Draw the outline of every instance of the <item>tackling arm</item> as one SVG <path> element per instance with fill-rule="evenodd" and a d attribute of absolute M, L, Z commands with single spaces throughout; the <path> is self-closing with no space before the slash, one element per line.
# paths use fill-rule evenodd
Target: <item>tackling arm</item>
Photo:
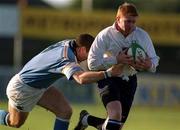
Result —
<path fill-rule="evenodd" d="M 73 78 L 75 79 L 77 83 L 82 84 L 86 84 L 96 82 L 105 78 L 108 78 L 112 76 L 117 76 L 121 74 L 123 69 L 123 65 L 121 64 L 117 64 L 119 65 L 113 65 L 112 67 L 105 71 L 88 71 L 86 72 L 82 71 L 78 71 L 73 74 Z"/>
<path fill-rule="evenodd" d="M 96 72 L 92 72 L 88 71 L 88 72 L 79 71 L 73 74 L 73 78 L 75 79 L 77 83 L 81 84 L 85 84 L 92 83 L 105 78 L 104 73 L 103 71 Z"/>

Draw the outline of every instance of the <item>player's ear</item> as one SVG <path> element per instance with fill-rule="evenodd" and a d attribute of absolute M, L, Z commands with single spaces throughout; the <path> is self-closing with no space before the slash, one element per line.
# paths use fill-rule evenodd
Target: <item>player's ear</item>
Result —
<path fill-rule="evenodd" d="M 116 15 L 116 20 L 120 20 L 122 16 L 118 15 L 117 17 Z"/>
<path fill-rule="evenodd" d="M 116 19 L 118 22 L 120 18 L 120 16 L 117 16 Z"/>

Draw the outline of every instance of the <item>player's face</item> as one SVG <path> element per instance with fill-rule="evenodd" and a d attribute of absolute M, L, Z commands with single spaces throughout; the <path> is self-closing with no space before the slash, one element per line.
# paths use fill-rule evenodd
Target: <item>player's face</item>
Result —
<path fill-rule="evenodd" d="M 88 56 L 88 52 L 87 52 L 85 47 L 79 47 L 76 51 L 77 53 L 78 59 L 80 62 L 86 60 Z"/>
<path fill-rule="evenodd" d="M 118 18 L 117 17 L 117 21 L 119 26 L 121 30 L 127 34 L 131 33 L 133 30 L 134 30 L 137 18 L 136 16 L 122 16 Z"/>

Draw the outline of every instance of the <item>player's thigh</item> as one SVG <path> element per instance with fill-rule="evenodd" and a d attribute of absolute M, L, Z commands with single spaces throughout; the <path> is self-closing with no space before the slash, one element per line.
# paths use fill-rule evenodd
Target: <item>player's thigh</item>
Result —
<path fill-rule="evenodd" d="M 121 103 L 119 99 L 120 92 L 119 88 L 121 87 L 119 84 L 119 80 L 122 80 L 119 78 L 110 78 L 108 79 L 102 80 L 98 82 L 98 87 L 99 93 L 102 99 L 102 101 L 107 110 L 108 114 L 108 115 L 110 119 L 121 120 L 121 116 L 122 112 Z"/>
<path fill-rule="evenodd" d="M 9 113 L 9 117 L 8 124 L 11 126 L 16 127 L 20 127 L 23 123 L 24 125 L 24 123 L 28 116 L 29 112 L 22 112 L 13 107 L 9 104 L 8 109 Z"/>
<path fill-rule="evenodd" d="M 126 123 L 124 122 L 126 121 L 129 114 L 129 112 L 131 108 L 134 98 L 135 93 L 136 91 L 137 85 L 137 81 L 136 77 L 131 77 L 130 80 L 129 84 L 123 89 L 122 88 L 121 96 L 122 112 L 122 122 Z"/>
<path fill-rule="evenodd" d="M 55 114 L 56 116 L 68 119 L 68 117 L 69 119 L 72 113 L 72 109 L 68 101 L 65 97 L 61 91 L 54 87 L 49 87 L 51 88 L 48 88 L 39 101 L 38 104 L 39 105 L 49 110 Z"/>

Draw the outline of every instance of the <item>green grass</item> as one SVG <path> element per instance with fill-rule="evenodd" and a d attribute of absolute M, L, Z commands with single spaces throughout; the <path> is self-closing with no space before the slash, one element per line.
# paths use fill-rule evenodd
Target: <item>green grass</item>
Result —
<path fill-rule="evenodd" d="M 179 107 L 172 108 L 164 107 L 143 107 L 135 106 L 137 107 L 133 107 L 131 111 L 128 119 L 125 125 L 123 130 L 180 130 L 180 111 Z M 53 130 L 54 116 L 54 115 L 46 110 L 39 107 L 36 107 L 30 114 L 27 120 L 24 125 L 19 129 L 21 130 Z M 75 104 L 73 105 L 72 105 L 74 113 L 70 122 L 70 126 L 69 130 L 73 130 L 73 128 L 77 122 L 79 117 L 79 113 L 82 109 L 86 109 L 87 110 L 92 114 L 97 116 L 104 117 L 106 116 L 105 110 L 101 104 L 97 105 L 82 104 L 80 105 Z M 18 130 L 14 128 L 3 127 L 5 126 L 0 126 L 0 130 Z M 0 103 L 0 108 L 7 108 L 4 104 Z M 86 130 L 96 130 L 92 127 L 88 127 L 88 129 Z"/>

